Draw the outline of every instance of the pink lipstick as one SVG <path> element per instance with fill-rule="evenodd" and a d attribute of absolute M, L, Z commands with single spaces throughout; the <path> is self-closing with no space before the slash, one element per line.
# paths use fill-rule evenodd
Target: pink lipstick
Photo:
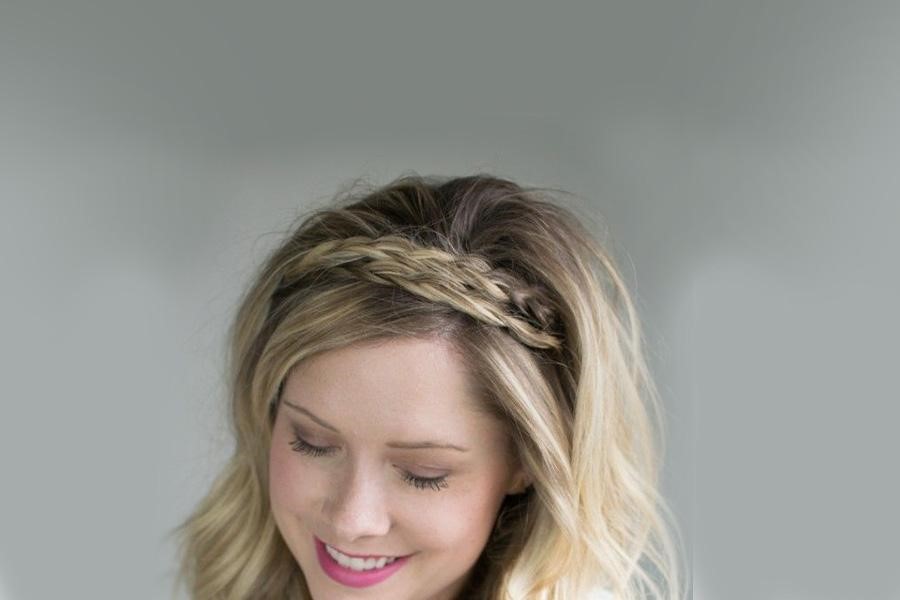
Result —
<path fill-rule="evenodd" d="M 356 571 L 341 565 L 328 553 L 323 542 L 314 536 L 317 556 L 324 572 L 332 579 L 344 585 L 356 588 L 367 587 L 382 582 L 398 571 L 408 560 L 409 556 L 397 558 L 393 562 L 382 567 L 364 571 Z"/>

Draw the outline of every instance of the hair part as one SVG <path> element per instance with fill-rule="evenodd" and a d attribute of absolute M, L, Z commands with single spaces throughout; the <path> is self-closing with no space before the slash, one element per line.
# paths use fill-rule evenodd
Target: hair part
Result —
<path fill-rule="evenodd" d="M 231 421 L 236 439 L 234 454 L 200 505 L 177 529 L 182 544 L 179 578 L 195 599 L 279 598 L 311 600 L 301 570 L 280 536 L 268 507 L 268 455 L 278 393 L 291 368 L 308 357 L 348 345 L 398 337 L 439 337 L 451 343 L 472 374 L 483 408 L 506 425 L 517 458 L 531 477 L 528 492 L 506 497 L 492 534 L 467 583 L 464 598 L 491 600 L 519 599 L 580 600 L 598 586 L 607 587 L 618 600 L 680 598 L 679 559 L 667 521 L 668 510 L 658 491 L 662 426 L 658 396 L 646 369 L 636 311 L 612 259 L 570 211 L 536 188 L 526 189 L 506 179 L 480 174 L 455 179 L 407 175 L 379 188 L 351 192 L 307 216 L 270 255 L 245 293 L 229 334 Z"/>

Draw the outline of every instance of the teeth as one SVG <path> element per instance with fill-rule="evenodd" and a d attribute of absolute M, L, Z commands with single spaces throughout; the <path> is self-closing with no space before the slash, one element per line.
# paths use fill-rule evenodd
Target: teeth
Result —
<path fill-rule="evenodd" d="M 383 568 L 386 565 L 395 561 L 397 557 L 381 557 L 377 559 L 373 558 L 364 559 L 356 557 L 350 557 L 325 544 L 326 552 L 342 566 L 355 571 L 364 571 Z"/>

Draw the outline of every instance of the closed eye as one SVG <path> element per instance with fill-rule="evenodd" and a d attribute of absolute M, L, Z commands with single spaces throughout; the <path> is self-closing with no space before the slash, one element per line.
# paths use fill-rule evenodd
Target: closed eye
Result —
<path fill-rule="evenodd" d="M 401 475 L 404 482 L 418 489 L 423 490 L 427 488 L 435 491 L 439 491 L 448 487 L 447 477 L 446 475 L 435 477 L 424 477 L 416 475 L 407 471 L 403 470 Z M 314 445 L 307 442 L 295 432 L 291 446 L 294 451 L 314 457 L 320 457 L 329 455 L 334 453 L 338 449 L 333 447 L 323 447 Z"/>
<path fill-rule="evenodd" d="M 405 471 L 402 476 L 404 481 L 419 489 L 429 488 L 438 491 L 441 489 L 448 487 L 447 479 L 447 475 L 431 478 L 421 477 Z"/>
<path fill-rule="evenodd" d="M 330 447 L 322 447 L 310 444 L 304 440 L 298 435 L 295 434 L 295 439 L 292 441 L 291 446 L 295 451 L 312 456 L 316 457 L 329 455 L 336 451 L 336 448 Z"/>

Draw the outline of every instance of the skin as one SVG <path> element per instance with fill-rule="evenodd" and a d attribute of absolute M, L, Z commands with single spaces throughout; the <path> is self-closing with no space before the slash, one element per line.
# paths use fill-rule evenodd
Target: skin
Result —
<path fill-rule="evenodd" d="M 303 572 L 314 600 L 372 599 L 395 600 L 455 600 L 486 543 L 505 495 L 522 492 L 528 480 L 525 474 L 512 458 L 511 447 L 501 423 L 476 409 L 478 401 L 471 392 L 470 379 L 454 350 L 445 340 L 399 338 L 376 344 L 355 345 L 317 355 L 295 366 L 285 383 L 274 427 L 269 466 L 271 507 L 278 529 Z M 353 555 L 412 556 L 391 578 L 367 588 L 348 588 L 329 578 L 319 565 L 312 536 Z M 426 440 L 446 442 L 468 449 L 464 452 L 440 448 L 416 449 L 389 447 L 390 442 L 417 442 Z M 421 489 L 404 480 L 405 473 L 431 478 L 446 475 L 445 485 Z M 314 456 L 294 449 L 298 433 L 306 443 L 330 449 L 328 455 Z M 304 408 L 337 429 L 335 433 L 291 406 Z"/>

